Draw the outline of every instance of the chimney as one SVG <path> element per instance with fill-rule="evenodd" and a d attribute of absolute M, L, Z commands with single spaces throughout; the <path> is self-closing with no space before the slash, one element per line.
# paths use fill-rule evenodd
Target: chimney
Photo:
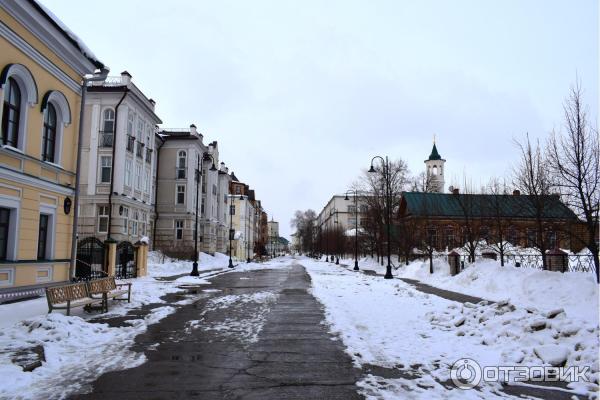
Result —
<path fill-rule="evenodd" d="M 195 124 L 191 124 L 190 127 L 190 135 L 192 135 L 196 136 L 197 134 L 197 128 Z"/>
<path fill-rule="evenodd" d="M 459 194 L 459 188 L 453 188 L 452 193 L 452 194 L 457 195 Z"/>
<path fill-rule="evenodd" d="M 519 196 L 520 194 L 520 190 L 516 189 L 513 191 L 513 195 L 515 196 Z"/>
<path fill-rule="evenodd" d="M 131 75 L 128 71 L 124 71 L 122 72 L 121 73 L 121 80 L 123 84 L 128 85 L 131 81 L 132 76 Z"/>

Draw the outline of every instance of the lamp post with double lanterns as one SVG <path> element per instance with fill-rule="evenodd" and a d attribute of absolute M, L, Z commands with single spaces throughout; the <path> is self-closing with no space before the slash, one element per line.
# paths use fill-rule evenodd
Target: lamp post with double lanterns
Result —
<path fill-rule="evenodd" d="M 347 190 L 344 200 L 349 201 L 348 193 L 352 193 L 354 197 L 355 219 L 355 230 L 354 234 L 355 238 L 354 249 L 354 255 L 355 261 L 354 266 L 354 270 L 357 271 L 359 270 L 358 259 L 358 213 L 357 198 L 358 194 L 357 190 Z"/>
<path fill-rule="evenodd" d="M 194 248 L 193 267 L 190 276 L 199 276 L 198 265 L 198 236 L 199 214 L 199 184 L 202 174 L 202 162 L 206 156 L 209 156 L 212 161 L 212 165 L 209 171 L 217 171 L 215 164 L 214 158 L 211 154 L 207 153 L 203 153 L 201 158 L 199 154 L 197 157 L 197 167 L 195 170 L 196 198 L 195 207 L 195 217 L 194 240 Z"/>
<path fill-rule="evenodd" d="M 379 172 L 374 167 L 374 162 L 376 158 L 381 159 L 383 176 L 385 184 L 385 201 L 386 205 L 385 210 L 385 219 L 387 226 L 387 260 L 386 273 L 384 277 L 386 279 L 392 279 L 393 277 L 391 270 L 391 203 L 392 199 L 391 188 L 391 177 L 389 161 L 388 157 L 376 156 L 372 158 L 370 168 L 367 172 L 372 173 Z"/>

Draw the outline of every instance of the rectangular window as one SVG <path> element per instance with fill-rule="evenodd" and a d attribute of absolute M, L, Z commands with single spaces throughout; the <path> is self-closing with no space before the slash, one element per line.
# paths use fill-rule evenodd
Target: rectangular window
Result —
<path fill-rule="evenodd" d="M 185 204 L 185 185 L 177 185 L 176 200 L 176 204 Z"/>
<path fill-rule="evenodd" d="M 112 157 L 110 156 L 101 156 L 101 183 L 110 183 L 111 179 L 112 165 Z"/>
<path fill-rule="evenodd" d="M 132 176 L 132 160 L 127 159 L 125 162 L 125 185 L 127 186 L 131 186 Z"/>
<path fill-rule="evenodd" d="M 347 211 L 352 214 L 356 213 L 356 207 L 352 205 L 353 206 L 348 206 Z"/>
<path fill-rule="evenodd" d="M 128 227 L 129 219 L 128 221 L 129 215 L 129 211 L 128 207 L 123 207 L 123 213 L 122 211 L 123 221 L 123 233 L 126 234 L 128 233 Z"/>
<path fill-rule="evenodd" d="M 150 179 L 149 172 L 147 171 L 145 171 L 144 176 L 145 186 L 144 184 L 145 190 L 144 188 L 145 192 L 149 193 L 150 191 Z"/>
<path fill-rule="evenodd" d="M 136 190 L 141 190 L 142 185 L 141 180 L 142 179 L 141 174 L 141 167 L 140 165 L 136 163 L 135 170 L 135 186 Z"/>
<path fill-rule="evenodd" d="M 133 111 L 129 111 L 128 113 L 127 132 L 128 135 L 133 136 L 134 134 L 135 114 Z"/>
<path fill-rule="evenodd" d="M 38 242 L 37 259 L 42 260 L 46 259 L 47 251 L 48 234 L 49 220 L 49 216 L 45 214 L 40 214 L 38 236 Z"/>
<path fill-rule="evenodd" d="M 0 260 L 7 260 L 7 253 L 9 236 L 10 220 L 10 214 L 11 210 L 7 208 L 0 208 Z"/>
<path fill-rule="evenodd" d="M 99 206 L 98 209 L 98 232 L 101 233 L 107 233 L 108 231 L 109 213 L 109 207 L 107 206 Z"/>
<path fill-rule="evenodd" d="M 134 220 L 131 221 L 132 225 L 132 234 L 133 236 L 137 236 L 138 232 L 138 221 Z"/>
<path fill-rule="evenodd" d="M 217 186 L 214 184 L 213 183 L 212 189 L 212 193 L 213 195 L 217 195 Z"/>
<path fill-rule="evenodd" d="M 176 220 L 176 229 L 175 227 L 176 238 L 177 240 L 181 240 L 183 239 L 183 235 L 184 221 L 182 220 Z"/>

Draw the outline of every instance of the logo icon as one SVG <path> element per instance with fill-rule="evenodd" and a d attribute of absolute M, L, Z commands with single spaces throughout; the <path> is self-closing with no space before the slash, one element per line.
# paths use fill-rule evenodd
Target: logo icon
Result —
<path fill-rule="evenodd" d="M 463 358 L 456 361 L 452 366 L 450 373 L 451 380 L 457 388 L 465 390 L 471 389 L 479 384 L 482 378 L 482 372 L 481 368 L 477 362 L 468 358 Z"/>

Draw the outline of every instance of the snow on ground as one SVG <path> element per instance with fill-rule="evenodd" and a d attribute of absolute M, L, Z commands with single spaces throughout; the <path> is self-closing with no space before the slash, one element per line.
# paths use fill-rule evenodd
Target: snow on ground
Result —
<path fill-rule="evenodd" d="M 530 268 L 518 268 L 511 265 L 501 266 L 497 260 L 479 260 L 474 264 L 466 265 L 465 269 L 455 276 L 451 276 L 448 263 L 441 259 L 434 259 L 434 274 L 429 274 L 429 261 L 413 261 L 408 266 L 402 265 L 393 271 L 394 276 L 415 279 L 432 286 L 462 293 L 494 301 L 509 300 L 512 304 L 522 307 L 532 307 L 546 312 L 562 307 L 569 317 L 599 323 L 599 287 L 595 280 L 594 274 L 581 272 L 556 272 Z M 379 273 L 384 273 L 386 269 L 371 258 L 359 259 L 359 268 L 374 270 Z M 349 268 L 354 266 L 354 260 L 339 260 Z"/>
<path fill-rule="evenodd" d="M 485 384 L 480 391 L 447 390 L 441 383 L 448 381 L 450 367 L 457 360 L 467 357 L 476 360 L 481 366 L 498 365 L 548 365 L 563 356 L 569 365 L 590 365 L 598 376 L 598 323 L 577 318 L 584 313 L 574 312 L 575 317 L 571 318 L 568 311 L 546 313 L 532 308 L 528 310 L 513 303 L 464 305 L 420 292 L 401 280 L 385 280 L 380 276 L 370 276 L 352 271 L 353 263 L 344 260 L 345 268 L 311 259 L 301 259 L 312 277 L 313 293 L 325 306 L 327 318 L 334 332 L 340 335 L 356 365 L 373 364 L 384 367 L 394 367 L 406 373 L 417 370 L 419 378 L 386 379 L 373 376 L 364 377 L 358 384 L 368 398 L 492 398 L 509 397 L 497 391 L 498 384 Z M 524 285 L 516 285 L 511 286 L 506 286 L 503 298 L 521 299 Z M 574 393 L 589 393 L 597 390 L 597 381 L 591 388 L 579 385 L 571 387 Z M 460 291 L 469 292 L 469 287 L 463 286 Z M 361 267 L 367 269 L 377 269 L 368 267 L 363 261 Z M 416 278 L 419 274 L 404 274 Z"/>
<path fill-rule="evenodd" d="M 156 279 L 162 277 L 184 274 L 189 274 L 192 268 L 192 262 L 169 259 L 154 251 L 149 256 L 148 276 L 125 280 L 132 283 L 131 303 L 123 302 L 111 302 L 108 314 L 87 313 L 81 308 L 74 308 L 70 317 L 65 316 L 63 310 L 47 314 L 47 303 L 45 297 L 11 304 L 0 305 L 0 374 L 3 378 L 0 388 L 0 398 L 39 399 L 65 398 L 69 393 L 81 390 L 101 373 L 134 367 L 146 361 L 144 355 L 128 350 L 136 336 L 146 331 L 148 326 L 175 312 L 176 308 L 166 305 L 155 308 L 143 319 L 131 319 L 128 326 L 111 328 L 106 324 L 87 322 L 92 318 L 100 316 L 107 317 L 125 315 L 129 311 L 148 304 L 165 302 L 159 298 L 168 293 L 179 291 L 181 285 L 203 285 L 209 283 L 205 278 L 219 271 L 227 271 L 228 257 L 222 254 L 214 256 L 201 254 L 199 265 L 200 277 L 183 276 L 173 281 Z M 25 372 L 11 361 L 20 351 L 43 345 L 45 360 L 42 365 L 31 372 Z M 249 263 L 245 268 L 259 268 L 260 264 Z"/>

